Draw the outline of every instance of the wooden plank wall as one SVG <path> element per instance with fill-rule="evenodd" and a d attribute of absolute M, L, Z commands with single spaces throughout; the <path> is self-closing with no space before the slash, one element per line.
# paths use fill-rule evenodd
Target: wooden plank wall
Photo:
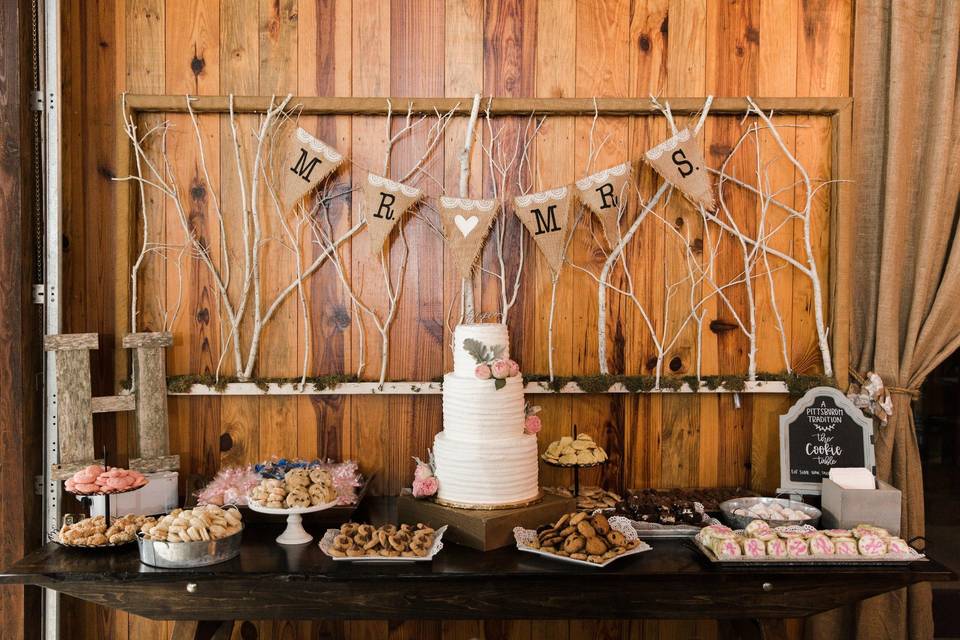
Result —
<path fill-rule="evenodd" d="M 37 239 L 34 215 L 37 193 L 34 173 L 35 115 L 29 108 L 29 93 L 32 89 L 31 39 L 31 5 L 25 1 L 0 2 L 0 229 L 0 298 L 3 302 L 0 314 L 0 395 L 0 496 L 0 566 L 6 567 L 41 544 L 42 519 L 40 498 L 34 492 L 34 477 L 42 472 L 43 445 L 42 432 L 42 343 L 42 324 L 41 307 L 32 303 L 31 285 L 37 281 Z M 31 623 L 41 603 L 40 589 L 9 585 L 0 587 L 0 617 L 3 621 L 2 637 L 19 640 L 39 637 L 39 627 Z"/>
<path fill-rule="evenodd" d="M 128 274 L 114 272 L 112 258 L 120 223 L 111 217 L 117 203 L 119 92 L 138 93 L 467 96 L 477 91 L 498 96 L 848 96 L 852 17 L 851 0 L 188 0 L 71 0 L 64 3 L 65 133 L 69 151 L 64 158 L 65 253 L 64 278 L 65 332 L 97 331 L 104 336 L 95 358 L 94 393 L 111 393 L 118 373 L 114 347 L 126 327 L 127 312 L 114 302 Z M 612 463 L 587 478 L 611 487 L 745 485 L 768 491 L 776 486 L 776 416 L 788 403 L 784 397 L 744 397 L 738 409 L 730 395 L 542 397 L 545 443 L 577 426 L 594 434 L 610 452 Z M 422 455 L 439 427 L 440 397 L 291 397 L 171 398 L 171 446 L 182 458 L 184 476 L 276 454 L 357 458 L 366 471 L 376 471 L 375 493 L 393 494 L 408 480 L 411 455 Z M 411 218 L 404 223 L 413 248 L 394 334 L 390 378 L 429 379 L 450 368 L 446 314 L 460 290 L 441 242 L 422 221 Z M 467 638 L 716 637 L 713 622 L 396 622 L 384 623 L 244 623 L 236 637 Z M 214 116 L 200 117 L 212 185 L 207 185 L 200 170 L 189 117 L 179 115 L 169 141 L 177 170 L 190 182 L 189 223 L 224 260 L 211 197 L 218 196 L 229 220 L 238 202 L 229 125 Z M 328 264 L 309 283 L 311 373 L 352 372 L 358 363 L 360 346 L 348 299 Z M 215 369 L 222 330 L 212 281 L 197 262 L 184 261 L 184 303 L 167 363 L 169 373 L 196 373 Z M 596 290 L 590 277 L 567 268 L 559 286 L 555 361 L 559 375 L 597 371 L 596 298 L 576 293 Z M 532 257 L 510 324 L 513 353 L 527 371 L 545 371 L 549 273 L 541 257 Z M 568 183 L 586 173 L 589 118 L 549 119 L 532 158 L 541 188 Z M 681 271 L 673 235 L 661 225 L 645 223 L 630 257 L 644 305 L 663 304 L 664 286 Z M 791 358 L 801 372 L 818 370 L 809 282 L 785 269 L 776 273 Z M 308 117 L 304 125 L 366 167 L 379 167 L 384 136 L 382 118 Z M 70 601 L 64 637 L 164 638 L 170 627 Z M 633 309 L 613 295 L 607 331 L 614 370 L 647 374 L 653 347 Z M 610 136 L 592 170 L 639 156 L 668 132 L 662 118 L 610 118 L 598 121 L 598 137 Z M 292 300 L 266 334 L 260 375 L 296 375 L 303 338 L 301 310 Z M 830 168 L 828 120 L 780 116 L 787 142 L 814 175 L 826 176 Z M 141 330 L 157 329 L 163 320 L 156 300 L 178 296 L 176 265 L 150 264 L 141 275 Z M 742 373 L 746 368 L 746 343 L 734 332 L 704 334 L 703 373 Z M 453 124 L 428 171 L 454 193 L 464 122 Z M 718 165 L 741 132 L 738 118 L 711 118 L 702 137 L 708 163 Z M 383 284 L 363 236 L 344 254 L 344 264 L 368 297 Z M 98 415 L 96 438 L 124 462 L 128 437 L 125 421 Z M 827 195 L 816 206 L 816 248 L 823 275 L 829 271 Z M 666 359 L 673 373 L 691 372 L 695 335 L 687 330 Z M 270 248 L 271 272 L 264 286 L 274 292 L 296 269 L 288 253 Z M 584 227 L 570 247 L 575 261 L 597 269 L 599 258 Z M 397 176 L 414 162 L 423 133 L 398 148 L 393 164 Z M 754 201 L 730 193 L 738 225 L 757 225 Z M 489 195 L 491 177 L 476 154 L 469 196 Z M 333 210 L 334 225 L 343 230 L 359 215 L 358 204 L 343 198 Z M 150 231 L 157 242 L 175 243 L 184 235 L 168 210 L 165 224 Z M 676 204 L 666 211 L 676 225 L 703 234 L 689 208 Z M 487 275 L 475 278 L 484 311 L 494 308 L 496 293 Z M 783 369 L 779 351 L 761 350 L 760 370 Z M 364 172 L 338 174 L 336 190 L 349 188 Z M 513 220 L 509 243 L 533 246 Z M 568 480 L 560 471 L 544 470 L 544 485 Z M 794 172 L 781 162 L 775 176 L 789 185 Z M 366 353 L 378 354 L 375 332 L 367 328 Z M 760 295 L 759 319 L 770 319 L 770 299 Z M 799 230 L 791 227 L 780 248 L 800 242 Z M 720 262 L 718 271 L 734 276 L 736 259 Z M 766 344 L 776 340 L 768 322 L 760 337 Z M 642 173 L 645 194 L 656 188 L 648 172 Z M 440 187 L 428 180 L 419 184 L 435 196 Z M 713 305 L 707 318 L 723 317 L 723 310 Z M 733 302 L 741 311 L 747 301 L 736 295 Z M 483 264 L 496 260 L 489 246 Z M 225 250 L 236 258 L 236 242 Z"/>

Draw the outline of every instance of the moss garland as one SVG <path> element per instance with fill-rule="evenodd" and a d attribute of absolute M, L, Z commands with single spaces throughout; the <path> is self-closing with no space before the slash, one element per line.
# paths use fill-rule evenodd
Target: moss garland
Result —
<path fill-rule="evenodd" d="M 586 394 L 600 394 L 608 392 L 613 385 L 619 383 L 630 393 L 645 393 L 654 390 L 656 377 L 648 375 L 605 375 L 557 376 L 551 381 L 547 374 L 523 374 L 523 384 L 540 383 L 553 392 L 560 392 L 569 383 L 574 383 Z M 297 390 L 301 382 L 301 377 L 254 378 L 242 381 L 235 376 L 222 376 L 218 378 L 209 374 L 169 376 L 167 380 L 168 392 L 173 393 L 188 393 L 193 385 L 198 384 L 220 392 L 224 392 L 229 383 L 250 382 L 266 393 L 270 384 L 290 384 Z M 663 376 L 660 380 L 660 389 L 677 391 L 685 385 L 698 392 L 701 384 L 709 391 L 743 392 L 749 377 L 745 375 L 719 375 L 701 376 L 699 382 L 695 376 Z M 756 381 L 785 383 L 791 396 L 801 395 L 811 388 L 819 386 L 838 387 L 835 378 L 819 375 L 806 375 L 779 373 L 758 373 Z M 355 375 L 339 374 L 329 374 L 321 376 L 308 376 L 305 381 L 317 391 L 332 390 L 343 384 L 361 381 Z M 432 382 L 442 382 L 442 378 L 435 378 Z"/>

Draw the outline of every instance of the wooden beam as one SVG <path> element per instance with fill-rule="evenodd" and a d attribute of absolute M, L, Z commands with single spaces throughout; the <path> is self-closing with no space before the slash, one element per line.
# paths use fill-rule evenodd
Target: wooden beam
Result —
<path fill-rule="evenodd" d="M 851 273 L 854 254 L 853 241 L 853 186 L 851 182 L 834 182 L 830 187 L 831 225 L 830 268 L 831 349 L 836 380 L 840 389 L 846 390 L 849 384 L 850 350 L 850 331 L 852 310 Z M 852 104 L 832 116 L 831 180 L 853 180 L 852 158 L 850 148 L 852 141 Z"/>
<path fill-rule="evenodd" d="M 660 114 L 649 98 L 597 98 L 596 103 L 590 98 L 498 98 L 483 99 L 483 109 L 489 104 L 491 113 L 498 116 L 515 115 L 527 115 L 533 112 L 543 115 L 592 115 L 596 112 L 600 115 L 627 116 Z M 290 104 L 298 108 L 302 115 L 386 115 L 388 98 L 355 97 L 294 97 Z M 851 102 L 850 98 L 759 98 L 755 99 L 761 109 L 782 114 L 832 115 L 846 108 Z M 416 113 L 434 113 L 434 109 L 444 112 L 453 110 L 457 116 L 469 116 L 473 98 L 389 97 L 394 113 L 407 110 L 408 106 Z M 186 97 L 181 95 L 126 95 L 126 102 L 130 111 L 178 113 L 186 112 Z M 194 111 L 200 113 L 226 113 L 229 109 L 229 96 L 195 96 L 191 104 Z M 742 115 L 747 109 L 746 99 L 740 97 L 723 97 L 714 99 L 710 115 Z M 263 96 L 234 96 L 234 112 L 239 113 L 262 113 L 269 107 L 272 98 Z M 668 102 L 674 115 L 692 115 L 702 110 L 704 98 L 660 98 L 661 103 Z"/>
<path fill-rule="evenodd" d="M 122 340 L 122 346 L 125 348 L 137 348 L 141 347 L 154 348 L 161 348 L 173 345 L 173 335 L 169 332 L 151 332 L 149 333 L 137 333 L 125 335 Z"/>
<path fill-rule="evenodd" d="M 80 334 L 66 334 L 50 335 L 44 336 L 44 351 L 91 350 L 97 350 L 99 341 L 97 333 L 84 333 Z"/>
<path fill-rule="evenodd" d="M 114 396 L 93 397 L 91 400 L 91 413 L 121 412 L 132 411 L 136 409 L 136 397 L 132 395 L 118 395 Z"/>

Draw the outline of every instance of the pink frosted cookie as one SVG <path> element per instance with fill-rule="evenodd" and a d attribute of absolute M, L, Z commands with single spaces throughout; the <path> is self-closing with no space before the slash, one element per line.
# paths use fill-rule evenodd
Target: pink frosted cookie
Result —
<path fill-rule="evenodd" d="M 759 534 L 772 531 L 768 523 L 760 519 L 754 520 L 747 524 L 744 531 L 748 536 L 756 536 Z"/>
<path fill-rule="evenodd" d="M 703 545 L 709 547 L 715 539 L 726 539 L 734 537 L 733 531 L 728 527 L 718 524 L 705 527 L 697 534 L 698 538 Z"/>
<path fill-rule="evenodd" d="M 816 534 L 809 540 L 810 551 L 812 555 L 834 555 L 835 551 L 835 544 L 830 538 L 822 534 Z"/>
<path fill-rule="evenodd" d="M 764 541 L 756 538 L 747 538 L 742 542 L 744 556 L 754 558 L 766 556 L 766 545 Z"/>
<path fill-rule="evenodd" d="M 768 556 L 781 558 L 786 557 L 787 553 L 786 542 L 782 539 L 775 537 L 766 542 L 766 552 Z"/>
<path fill-rule="evenodd" d="M 835 548 L 835 554 L 838 555 L 853 556 L 858 555 L 857 542 L 852 538 L 837 538 L 833 540 Z"/>
<path fill-rule="evenodd" d="M 880 536 L 873 534 L 865 534 L 860 537 L 858 541 L 858 549 L 861 554 L 867 556 L 877 556 L 884 555 L 887 551 L 887 547 L 886 543 Z"/>
<path fill-rule="evenodd" d="M 791 557 L 799 557 L 809 555 L 809 545 L 807 541 L 800 537 L 789 538 L 786 542 L 787 550 L 787 555 Z"/>
<path fill-rule="evenodd" d="M 827 529 L 819 532 L 831 538 L 849 538 L 851 534 L 850 530 L 844 529 Z"/>
<path fill-rule="evenodd" d="M 710 547 L 719 559 L 737 557 L 741 556 L 741 548 L 737 541 L 731 538 L 725 539 L 715 539 L 712 543 Z"/>
<path fill-rule="evenodd" d="M 887 542 L 887 552 L 891 554 L 904 555 L 913 555 L 913 549 L 901 538 L 896 537 L 894 538 L 890 538 Z"/>

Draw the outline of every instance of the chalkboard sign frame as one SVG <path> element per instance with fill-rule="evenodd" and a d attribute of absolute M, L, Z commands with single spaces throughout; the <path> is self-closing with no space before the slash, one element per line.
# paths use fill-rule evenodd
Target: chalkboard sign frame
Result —
<path fill-rule="evenodd" d="M 781 475 L 780 492 L 793 491 L 806 494 L 821 494 L 823 483 L 794 481 L 790 479 L 791 462 L 790 457 L 789 425 L 802 416 L 805 411 L 821 398 L 828 397 L 852 419 L 854 423 L 861 427 L 862 433 L 864 467 L 869 469 L 875 473 L 874 430 L 874 423 L 839 390 L 831 387 L 816 387 L 807 391 L 791 408 L 787 413 L 779 417 L 780 433 L 780 469 Z"/>

